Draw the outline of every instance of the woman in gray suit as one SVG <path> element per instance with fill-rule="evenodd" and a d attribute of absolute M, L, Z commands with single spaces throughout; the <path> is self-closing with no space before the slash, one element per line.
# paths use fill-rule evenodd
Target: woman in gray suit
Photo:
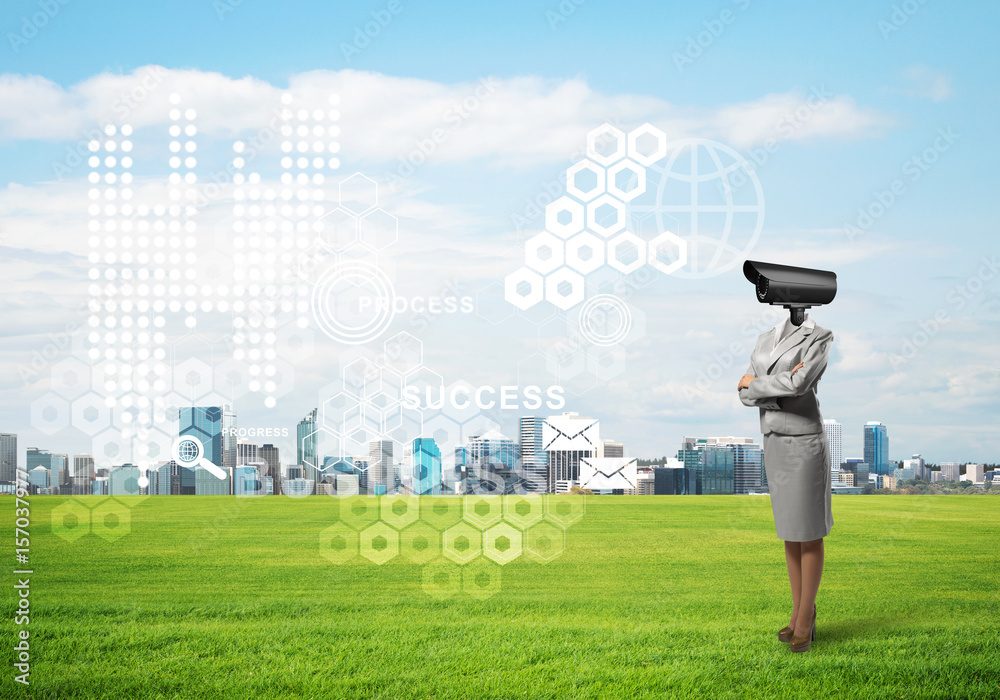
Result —
<path fill-rule="evenodd" d="M 793 601 L 793 611 L 788 625 L 778 632 L 779 639 L 789 642 L 791 651 L 807 651 L 815 635 L 816 599 L 824 562 L 823 538 L 830 533 L 833 522 L 831 507 L 831 473 L 829 465 L 829 448 L 817 397 L 817 385 L 826 368 L 833 339 L 832 331 L 818 326 L 807 314 L 801 326 L 794 326 L 790 318 L 759 337 L 748 370 L 738 383 L 738 394 L 743 405 L 759 407 L 765 465 L 777 535 L 783 541 Z"/>

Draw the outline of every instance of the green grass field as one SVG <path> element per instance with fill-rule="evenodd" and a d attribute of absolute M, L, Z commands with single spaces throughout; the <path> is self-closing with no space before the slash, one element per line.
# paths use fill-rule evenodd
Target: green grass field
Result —
<path fill-rule="evenodd" d="M 319 534 L 340 518 L 337 498 L 152 497 L 130 508 L 130 534 L 109 542 L 91 533 L 70 543 L 52 533 L 51 512 L 66 497 L 31 497 L 31 686 L 13 683 L 13 634 L 5 634 L 2 698 L 637 698 L 1000 698 L 1000 499 L 987 496 L 834 496 L 834 529 L 826 541 L 826 567 L 818 601 L 817 637 L 809 653 L 793 654 L 775 638 L 791 607 L 781 543 L 776 537 L 768 498 L 757 496 L 643 497 L 587 497 L 585 515 L 567 530 L 565 552 L 545 565 L 522 557 L 502 567 L 500 591 L 483 600 L 464 594 L 442 600 L 422 590 L 422 568 L 397 558 L 385 563 L 334 564 L 320 555 Z M 14 597 L 9 566 L 3 599 L 5 630 L 13 630 Z M 14 498 L 4 497 L 3 533 L 13 540 Z"/>

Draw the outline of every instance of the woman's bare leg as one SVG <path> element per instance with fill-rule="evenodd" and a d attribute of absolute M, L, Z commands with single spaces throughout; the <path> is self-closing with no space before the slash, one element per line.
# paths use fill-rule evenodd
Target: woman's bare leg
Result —
<path fill-rule="evenodd" d="M 793 611 L 788 625 L 794 628 L 800 607 L 801 584 L 802 580 L 801 543 L 792 541 L 785 541 L 785 555 L 793 601 Z"/>
<path fill-rule="evenodd" d="M 809 629 L 811 625 L 813 609 L 816 599 L 824 565 L 824 549 L 823 538 L 801 543 L 801 583 L 795 627 L 799 629 Z"/>

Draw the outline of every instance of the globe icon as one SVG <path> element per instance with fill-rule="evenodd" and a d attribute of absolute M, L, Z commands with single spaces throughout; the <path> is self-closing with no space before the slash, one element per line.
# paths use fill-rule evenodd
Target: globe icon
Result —
<path fill-rule="evenodd" d="M 751 164 L 740 154 L 725 144 L 702 138 L 688 138 L 670 142 L 663 157 L 646 167 L 646 190 L 627 204 L 631 227 L 647 240 L 669 230 L 687 242 L 687 262 L 672 274 L 684 278 L 701 278 L 719 275 L 742 263 L 758 240 L 764 222 L 764 201 L 761 185 Z M 663 264 L 670 264 L 673 259 L 662 259 Z"/>
<path fill-rule="evenodd" d="M 181 461 L 188 463 L 196 461 L 199 457 L 201 451 L 196 443 L 191 440 L 183 440 L 178 447 L 178 455 Z"/>

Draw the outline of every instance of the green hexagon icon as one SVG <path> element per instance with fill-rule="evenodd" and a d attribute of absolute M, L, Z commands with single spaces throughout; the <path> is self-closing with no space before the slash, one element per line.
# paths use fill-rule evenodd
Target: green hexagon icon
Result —
<path fill-rule="evenodd" d="M 519 557 L 523 551 L 522 544 L 522 532 L 504 521 L 488 529 L 484 535 L 484 547 L 483 552 L 488 558 L 501 565 L 508 563 Z"/>
<path fill-rule="evenodd" d="M 568 527 L 584 516 L 585 512 L 585 495 L 569 494 L 547 494 L 545 498 L 545 513 L 549 520 L 564 526 Z"/>
<path fill-rule="evenodd" d="M 485 559 L 481 558 L 462 569 L 462 591 L 477 599 L 487 599 L 500 591 L 501 583 L 501 570 L 499 566 Z"/>
<path fill-rule="evenodd" d="M 480 554 L 482 550 L 483 533 L 466 521 L 461 521 L 444 530 L 443 554 L 456 563 L 463 564 L 470 562 Z"/>
<path fill-rule="evenodd" d="M 461 590 L 462 573 L 459 566 L 442 558 L 424 566 L 422 572 L 422 587 L 425 592 L 433 597 L 441 599 L 451 598 Z"/>
<path fill-rule="evenodd" d="M 504 519 L 519 528 L 524 529 L 544 518 L 544 500 L 541 494 L 532 495 L 510 494 L 504 496 Z"/>
<path fill-rule="evenodd" d="M 419 514 L 419 497 L 410 495 L 390 495 L 381 497 L 380 511 L 382 520 L 395 528 L 401 530 L 417 521 Z"/>
<path fill-rule="evenodd" d="M 91 532 L 91 514 L 89 509 L 77 500 L 69 500 L 52 509 L 52 532 L 66 541 L 71 542 Z"/>
<path fill-rule="evenodd" d="M 420 518 L 438 530 L 443 530 L 458 521 L 462 518 L 462 497 L 434 496 L 421 496 L 420 501 Z"/>
<path fill-rule="evenodd" d="M 542 563 L 547 563 L 561 554 L 565 548 L 565 532 L 559 525 L 543 520 L 529 527 L 525 533 L 526 539 L 525 550 L 530 557 Z"/>
<path fill-rule="evenodd" d="M 342 522 L 338 522 L 320 532 L 319 541 L 320 555 L 335 564 L 345 564 L 358 556 L 359 538 L 358 532 Z"/>
<path fill-rule="evenodd" d="M 91 525 L 94 533 L 106 540 L 113 541 L 131 532 L 130 513 L 128 508 L 115 500 L 111 499 L 103 502 L 91 510 Z"/>
<path fill-rule="evenodd" d="M 371 525 L 360 533 L 359 544 L 361 555 L 376 564 L 383 564 L 397 556 L 399 552 L 399 533 L 387 524 L 380 521 Z"/>
<path fill-rule="evenodd" d="M 466 520 L 484 529 L 500 521 L 503 516 L 503 502 L 501 496 L 469 495 L 464 497 L 464 516 Z"/>
<path fill-rule="evenodd" d="M 415 564 L 425 564 L 437 558 L 441 553 L 441 532 L 422 521 L 409 526 L 400 532 L 400 554 Z"/>
<path fill-rule="evenodd" d="M 340 504 L 341 520 L 357 530 L 362 530 L 379 520 L 379 502 L 377 497 L 364 495 L 352 495 L 354 496 L 343 497 Z"/>

